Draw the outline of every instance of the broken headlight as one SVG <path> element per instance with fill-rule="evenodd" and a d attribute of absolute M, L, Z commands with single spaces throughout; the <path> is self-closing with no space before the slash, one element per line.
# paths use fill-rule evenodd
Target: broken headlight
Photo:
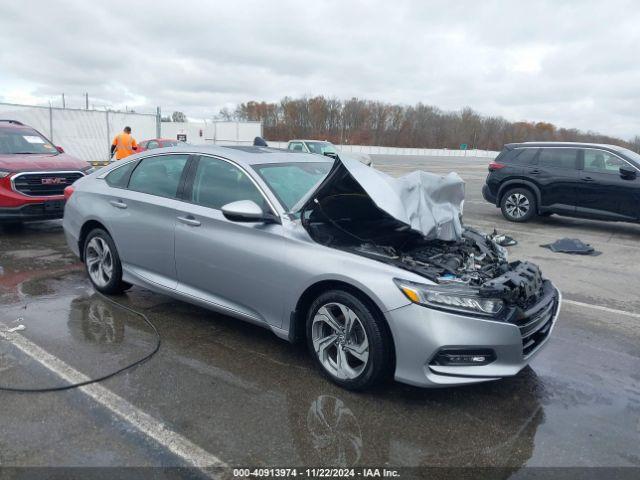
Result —
<path fill-rule="evenodd" d="M 415 303 L 425 306 L 438 309 L 460 313 L 472 313 L 477 315 L 490 316 L 495 316 L 504 308 L 504 303 L 501 299 L 480 297 L 478 291 L 474 289 L 457 285 L 453 286 L 433 285 L 427 285 L 398 279 L 394 279 L 396 284 L 408 299 Z"/>

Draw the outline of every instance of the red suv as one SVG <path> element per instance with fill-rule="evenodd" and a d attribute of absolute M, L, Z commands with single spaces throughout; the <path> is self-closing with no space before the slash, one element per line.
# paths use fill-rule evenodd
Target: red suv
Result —
<path fill-rule="evenodd" d="M 54 146 L 48 139 L 34 129 L 14 120 L 0 120 L 0 223 L 18 223 L 23 221 L 62 218 L 64 209 L 64 189 L 78 179 L 92 171 L 92 167 L 89 163 L 65 154 L 62 148 Z"/>

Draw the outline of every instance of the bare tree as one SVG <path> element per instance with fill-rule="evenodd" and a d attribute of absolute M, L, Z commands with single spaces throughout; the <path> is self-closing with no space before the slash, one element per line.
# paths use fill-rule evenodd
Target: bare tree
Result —
<path fill-rule="evenodd" d="M 325 139 L 338 143 L 427 148 L 459 148 L 460 144 L 466 144 L 473 148 L 499 150 L 505 143 L 528 141 L 579 141 L 615 144 L 640 150 L 640 135 L 629 142 L 616 138 L 589 131 L 585 132 L 575 129 L 558 128 L 549 122 L 510 122 L 501 117 L 486 117 L 467 106 L 459 111 L 443 111 L 436 107 L 419 103 L 412 106 L 385 103 L 354 98 L 343 101 L 333 98 L 317 96 L 297 98 L 284 97 L 279 103 L 272 103 L 252 101 L 238 105 L 232 116 L 237 119 L 263 122 L 265 136 L 275 141 L 295 138 L 310 138 Z"/>
<path fill-rule="evenodd" d="M 174 111 L 171 117 L 173 122 L 187 122 L 187 116 L 182 112 L 178 111 Z"/>

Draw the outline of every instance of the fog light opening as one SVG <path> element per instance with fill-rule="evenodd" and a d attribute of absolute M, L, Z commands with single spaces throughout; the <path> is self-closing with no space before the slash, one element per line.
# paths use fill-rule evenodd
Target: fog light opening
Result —
<path fill-rule="evenodd" d="M 491 349 L 441 349 L 430 363 L 431 365 L 448 366 L 480 366 L 489 364 L 496 360 L 496 353 Z"/>

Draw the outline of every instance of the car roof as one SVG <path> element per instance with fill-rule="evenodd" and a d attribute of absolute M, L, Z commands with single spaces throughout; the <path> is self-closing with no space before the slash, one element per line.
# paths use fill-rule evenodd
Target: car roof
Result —
<path fill-rule="evenodd" d="M 327 140 L 311 139 L 291 139 L 293 140 L 289 140 L 289 142 L 316 142 L 333 143 Z"/>
<path fill-rule="evenodd" d="M 505 145 L 505 148 L 511 149 L 518 148 L 558 147 L 585 148 L 597 148 L 619 152 L 625 148 L 616 145 L 592 143 L 576 142 L 522 142 L 520 143 L 510 143 Z"/>
<path fill-rule="evenodd" d="M 271 163 L 279 163 L 302 162 L 316 163 L 320 161 L 318 155 L 298 152 L 288 150 L 265 147 L 251 146 L 228 146 L 206 145 L 194 145 L 180 144 L 176 146 L 154 149 L 152 151 L 154 155 L 162 153 L 172 153 L 181 152 L 195 154 L 206 154 L 219 156 L 227 159 L 242 165 L 253 165 Z M 142 152 L 140 156 L 147 156 L 149 152 Z M 326 161 L 333 161 L 331 158 Z"/>
<path fill-rule="evenodd" d="M 10 119 L 0 119 L 0 127 L 4 128 L 17 129 L 28 129 L 33 130 L 33 128 L 27 125 L 26 125 L 19 121 Z"/>

